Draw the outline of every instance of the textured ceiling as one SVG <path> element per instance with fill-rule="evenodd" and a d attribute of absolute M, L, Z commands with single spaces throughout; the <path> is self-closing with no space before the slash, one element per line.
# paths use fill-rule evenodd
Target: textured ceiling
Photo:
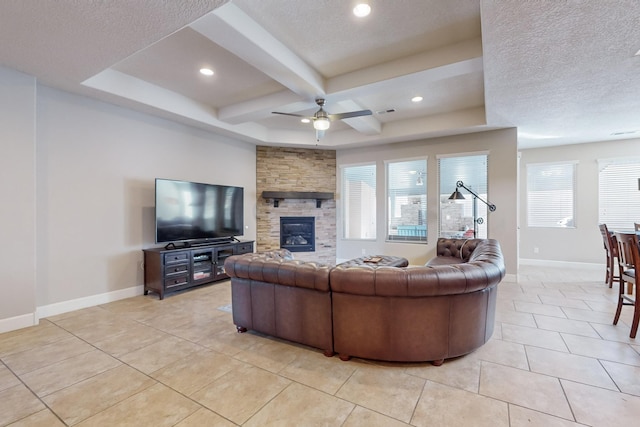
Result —
<path fill-rule="evenodd" d="M 351 0 L 194 0 L 186 1 L 164 0 L 7 0 L 0 2 L 0 65 L 35 76 L 40 83 L 82 94 L 260 144 L 311 146 L 334 148 L 403 141 L 516 126 L 520 148 L 640 137 L 640 83 L 637 78 L 640 56 L 633 56 L 640 48 L 640 3 L 636 0 L 432 0 L 372 1 L 373 11 L 369 18 L 359 19 L 350 14 Z M 272 111 L 311 115 L 318 109 L 313 99 L 325 96 L 330 114 L 369 108 L 374 115 L 334 123 L 319 143 L 311 126 L 289 116 L 273 115 Z M 214 69 L 216 75 L 207 79 L 196 71 L 205 65 Z M 408 99 L 422 94 L 424 101 L 416 105 Z"/>
<path fill-rule="evenodd" d="M 526 8 L 517 0 L 482 2 L 487 118 L 490 123 L 518 126 L 519 135 L 526 145 L 551 145 L 564 142 L 583 142 L 634 137 L 634 134 L 611 135 L 618 132 L 638 131 L 635 137 L 640 137 L 640 78 L 640 56 L 633 56 L 640 48 L 640 2 L 634 0 L 574 1 L 552 1 L 526 2 Z"/>

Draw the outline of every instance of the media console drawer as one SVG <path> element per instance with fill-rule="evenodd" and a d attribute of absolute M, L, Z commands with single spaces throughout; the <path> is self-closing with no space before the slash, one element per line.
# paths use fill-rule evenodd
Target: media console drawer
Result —
<path fill-rule="evenodd" d="M 169 276 L 182 273 L 187 273 L 188 271 L 188 264 L 184 263 L 186 264 L 174 265 L 167 265 L 165 268 L 165 276 Z"/>
<path fill-rule="evenodd" d="M 253 252 L 253 242 L 247 243 L 242 242 L 237 245 L 236 245 L 234 254 L 240 254 L 249 253 Z"/>
<path fill-rule="evenodd" d="M 227 279 L 224 269 L 224 259 L 231 255 L 252 252 L 254 241 L 245 241 L 243 242 L 227 242 L 216 244 L 204 245 L 187 248 L 182 247 L 174 249 L 160 248 L 154 248 L 144 249 L 144 294 L 147 295 L 149 291 L 157 293 L 160 299 L 164 299 L 165 294 L 171 292 L 221 280 Z"/>
<path fill-rule="evenodd" d="M 170 263 L 174 263 L 187 262 L 189 259 L 189 252 L 178 252 L 180 253 L 175 253 L 165 254 L 165 263 L 169 264 Z"/>
<path fill-rule="evenodd" d="M 181 286 L 186 285 L 190 282 L 189 281 L 188 275 L 181 275 L 183 276 L 178 276 L 167 278 L 164 282 L 165 289 L 173 288 L 177 286 Z"/>

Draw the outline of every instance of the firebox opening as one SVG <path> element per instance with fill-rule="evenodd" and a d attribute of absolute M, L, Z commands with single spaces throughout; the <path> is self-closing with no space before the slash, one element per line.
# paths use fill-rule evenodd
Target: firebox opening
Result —
<path fill-rule="evenodd" d="M 292 252 L 315 252 L 315 217 L 280 217 L 280 247 L 288 250 Z"/>

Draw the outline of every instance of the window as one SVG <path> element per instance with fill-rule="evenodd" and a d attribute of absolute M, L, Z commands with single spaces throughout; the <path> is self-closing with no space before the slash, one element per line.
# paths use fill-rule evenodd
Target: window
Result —
<path fill-rule="evenodd" d="M 488 201 L 487 197 L 488 189 L 487 178 L 488 156 L 484 154 L 451 157 L 442 157 L 438 159 L 440 201 L 439 236 L 451 238 L 474 237 L 474 229 L 478 238 L 487 238 L 487 208 L 486 204 L 478 200 L 464 189 L 458 188 L 464 199 L 460 200 L 450 200 L 451 196 L 457 188 L 456 183 L 461 180 L 465 186 L 469 187 L 484 200 Z"/>
<path fill-rule="evenodd" d="M 387 237 L 389 241 L 402 241 L 427 242 L 426 214 L 427 210 L 426 183 L 426 159 L 413 160 L 387 163 Z"/>
<path fill-rule="evenodd" d="M 342 194 L 343 206 L 342 210 L 343 230 L 343 236 L 347 239 L 376 239 L 376 164 L 366 164 L 368 165 L 348 166 L 342 167 Z"/>
<path fill-rule="evenodd" d="M 575 178 L 577 162 L 565 162 L 563 163 L 544 163 L 527 165 L 527 226 L 532 227 L 548 227 L 575 228 Z"/>
<path fill-rule="evenodd" d="M 599 223 L 605 223 L 610 230 L 620 229 L 625 230 L 634 229 L 634 222 L 640 222 L 640 158 L 630 158 L 626 159 L 613 159 L 599 160 Z"/>

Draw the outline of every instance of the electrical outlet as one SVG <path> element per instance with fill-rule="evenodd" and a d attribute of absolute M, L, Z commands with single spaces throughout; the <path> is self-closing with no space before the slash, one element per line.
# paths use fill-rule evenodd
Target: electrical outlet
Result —
<path fill-rule="evenodd" d="M 534 247 L 533 250 L 534 254 L 538 254 L 539 253 L 539 249 L 538 247 Z"/>
<path fill-rule="evenodd" d="M 362 255 L 366 255 L 366 249 L 364 248 L 362 248 Z"/>

